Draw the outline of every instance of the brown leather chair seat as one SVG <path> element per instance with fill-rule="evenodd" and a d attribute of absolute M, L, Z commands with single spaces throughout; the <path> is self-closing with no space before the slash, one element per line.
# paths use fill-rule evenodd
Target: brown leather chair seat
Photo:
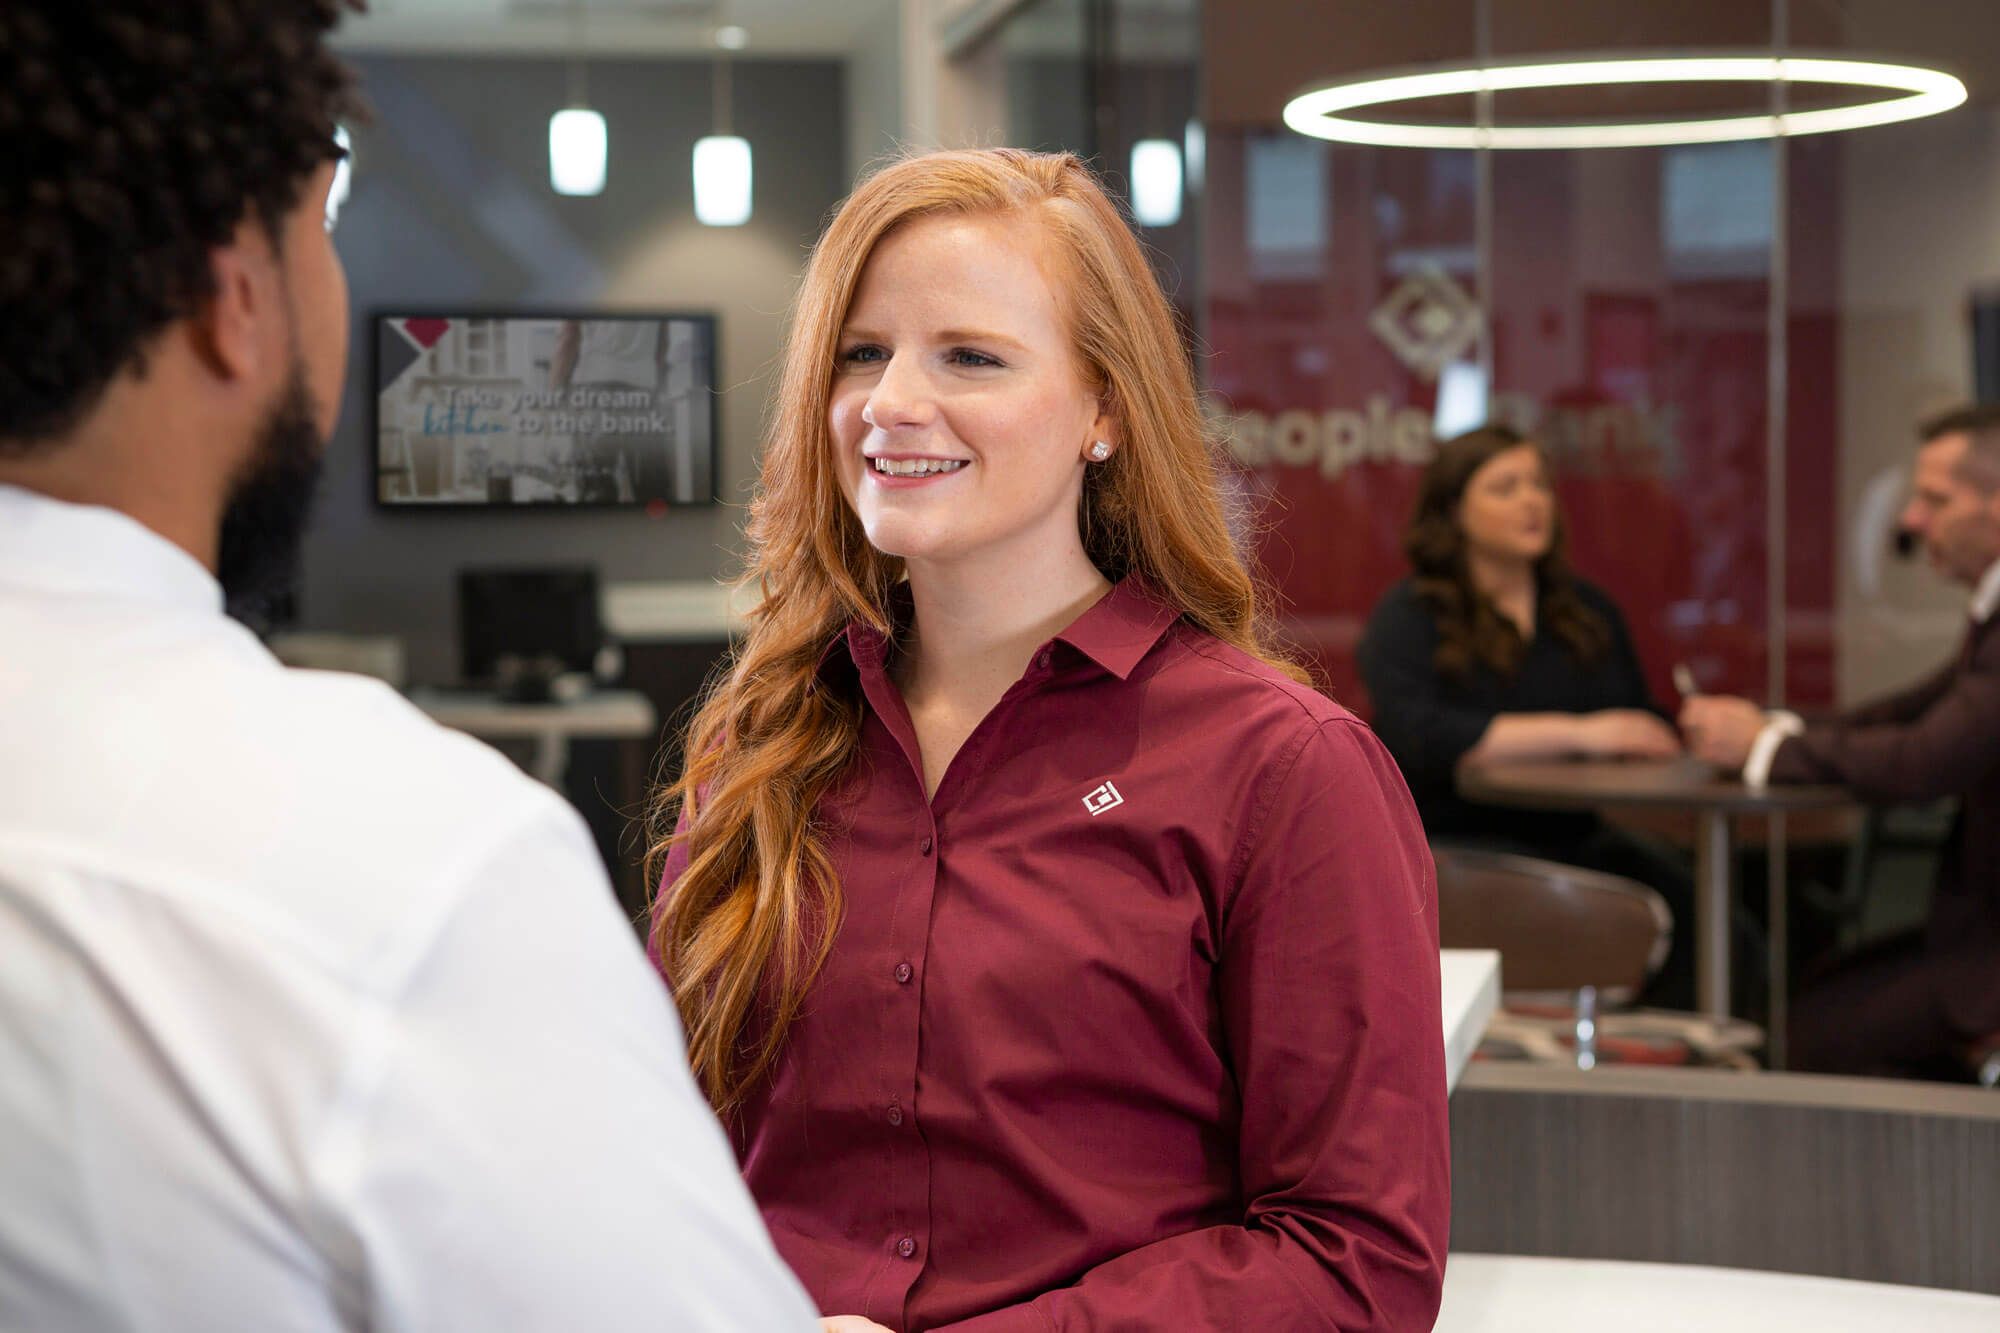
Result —
<path fill-rule="evenodd" d="M 1705 1064 L 1754 1069 L 1751 1052 L 1763 1043 L 1763 1032 L 1752 1024 L 1660 1011 L 1601 1012 L 1604 1007 L 1628 1004 L 1665 960 L 1672 941 L 1673 919 L 1664 899 L 1646 885 L 1619 876 L 1508 853 L 1435 847 L 1442 946 L 1499 950 L 1505 1007 L 1489 1026 L 1481 1057 L 1571 1061 L 1586 1069 L 1600 1062 Z"/>

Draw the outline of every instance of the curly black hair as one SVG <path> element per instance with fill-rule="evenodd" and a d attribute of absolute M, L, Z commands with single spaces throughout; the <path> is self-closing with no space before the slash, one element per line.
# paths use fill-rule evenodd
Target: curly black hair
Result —
<path fill-rule="evenodd" d="M 210 251 L 228 240 L 252 210 L 275 237 L 314 171 L 341 153 L 333 138 L 338 121 L 361 114 L 351 72 L 324 46 L 324 35 L 361 0 L 7 0 L 0 8 L 0 282 L 0 453 L 33 451 L 70 430 L 159 330 L 196 310 L 212 291 Z"/>

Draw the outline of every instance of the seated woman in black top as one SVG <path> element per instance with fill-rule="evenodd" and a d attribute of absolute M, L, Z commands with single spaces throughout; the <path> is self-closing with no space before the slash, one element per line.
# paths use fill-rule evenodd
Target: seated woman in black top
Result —
<path fill-rule="evenodd" d="M 1623 617 L 1604 591 L 1572 575 L 1565 559 L 1562 525 L 1540 449 L 1505 427 L 1486 427 L 1447 441 L 1428 468 L 1403 542 L 1415 574 L 1392 588 L 1375 610 L 1360 648 L 1359 666 L 1373 701 L 1375 730 L 1399 763 L 1432 841 L 1513 851 L 1630 876 L 1662 891 L 1680 924 L 1672 957 L 1647 998 L 1657 1004 L 1691 1002 L 1692 879 L 1673 855 L 1584 813 L 1538 812 L 1469 803 L 1456 793 L 1453 771 L 1463 758 L 1494 760 L 1565 756 L 1664 757 L 1680 753 L 1680 740 L 1650 695 Z"/>

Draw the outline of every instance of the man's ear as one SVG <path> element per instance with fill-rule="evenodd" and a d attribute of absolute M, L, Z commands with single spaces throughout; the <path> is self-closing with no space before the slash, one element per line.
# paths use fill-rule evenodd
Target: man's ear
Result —
<path fill-rule="evenodd" d="M 262 368 L 271 339 L 268 325 L 276 316 L 275 258 L 270 240 L 259 223 L 247 218 L 229 242 L 210 251 L 212 292 L 189 320 L 192 342 L 203 363 L 218 377 L 234 381 L 255 379 Z"/>

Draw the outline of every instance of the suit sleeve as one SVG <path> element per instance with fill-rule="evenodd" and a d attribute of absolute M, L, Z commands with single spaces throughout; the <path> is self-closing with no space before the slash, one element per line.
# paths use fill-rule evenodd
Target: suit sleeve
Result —
<path fill-rule="evenodd" d="M 1925 801 L 1962 793 L 1985 781 L 2000 764 L 2000 635 L 1988 635 L 1982 652 L 1963 670 L 1952 668 L 1915 689 L 1830 724 L 1809 725 L 1803 733 L 1787 740 L 1776 752 L 1770 776 L 1780 782 L 1839 782 L 1867 801 L 1882 803 Z"/>
<path fill-rule="evenodd" d="M 1839 722 L 1849 727 L 1914 722 L 1944 697 L 1958 676 L 1956 664 L 1947 664 L 1912 686 L 1863 704 L 1841 716 Z"/>
<path fill-rule="evenodd" d="M 1417 815 L 1386 752 L 1364 726 L 1345 718 L 1314 725 L 1283 775 L 1262 798 L 1263 818 L 1246 844 L 1224 916 L 1219 995 L 1223 1033 L 1242 1097 L 1238 1166 L 1246 1209 L 1240 1224 L 1205 1227 L 1137 1249 L 1086 1272 L 1073 1286 L 945 1327 L 952 1333 L 1080 1333 L 1112 1327 L 1203 1333 L 1329 1330 L 1352 1333 L 1430 1328 L 1440 1304 L 1449 1218 L 1449 1152 L 1433 870 Z"/>

